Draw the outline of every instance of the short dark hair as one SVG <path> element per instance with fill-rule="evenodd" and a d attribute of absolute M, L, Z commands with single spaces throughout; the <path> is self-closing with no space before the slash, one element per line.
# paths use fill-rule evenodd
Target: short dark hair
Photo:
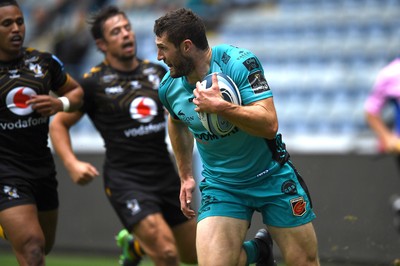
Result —
<path fill-rule="evenodd" d="M 202 19 L 197 15 L 189 9 L 181 8 L 176 10 L 168 12 L 163 16 L 157 19 L 155 22 L 153 31 L 158 38 L 166 32 L 168 41 L 172 43 L 177 47 L 186 39 L 190 39 L 198 48 L 204 50 L 209 47 L 208 42 L 206 35 L 206 28 L 204 23 Z"/>
<path fill-rule="evenodd" d="M 16 2 L 18 1 L 12 0 L 0 0 L 0 7 L 12 5 L 19 7 L 18 3 Z"/>
<path fill-rule="evenodd" d="M 90 31 L 94 39 L 102 39 L 104 38 L 103 29 L 104 24 L 106 20 L 117 15 L 122 15 L 126 18 L 127 18 L 126 14 L 117 7 L 110 5 L 112 6 L 108 6 L 93 14 L 88 20 L 89 25 L 91 25 Z"/>

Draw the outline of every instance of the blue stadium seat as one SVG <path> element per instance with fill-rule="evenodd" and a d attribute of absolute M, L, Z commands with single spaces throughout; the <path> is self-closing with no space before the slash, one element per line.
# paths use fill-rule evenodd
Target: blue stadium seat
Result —
<path fill-rule="evenodd" d="M 241 1 L 237 1 L 234 8 L 226 11 L 219 27 L 209 35 L 211 46 L 215 43 L 227 43 L 247 48 L 254 52 L 262 62 L 266 76 L 274 96 L 274 100 L 280 121 L 280 130 L 290 137 L 299 137 L 311 135 L 322 138 L 333 135 L 351 139 L 364 134 L 368 129 L 364 118 L 363 104 L 379 69 L 385 64 L 398 55 L 400 40 L 400 0 L 338 0 L 334 1 L 320 0 L 294 0 L 256 1 L 251 5 L 241 5 Z M 140 56 L 155 60 L 156 52 L 152 30 L 154 18 L 158 16 L 158 12 L 150 13 L 134 10 L 129 13 L 138 37 Z M 86 125 L 86 119 L 75 130 L 81 132 L 88 132 L 93 129 Z M 92 50 L 88 62 L 98 62 L 100 55 Z"/>

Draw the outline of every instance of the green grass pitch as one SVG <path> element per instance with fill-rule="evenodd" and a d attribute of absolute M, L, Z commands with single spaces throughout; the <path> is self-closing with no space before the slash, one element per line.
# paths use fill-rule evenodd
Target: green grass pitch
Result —
<path fill-rule="evenodd" d="M 46 265 L 49 266 L 119 266 L 118 261 L 118 257 L 104 256 L 105 257 L 99 256 L 93 256 L 73 255 L 51 254 L 46 257 Z M 8 253 L 4 254 L 0 253 L 0 266 L 19 266 L 13 254 Z M 152 264 L 149 260 L 145 259 L 141 264 L 141 266 L 152 266 Z"/>
<path fill-rule="evenodd" d="M 46 259 L 46 265 L 49 266 L 119 266 L 117 257 L 105 256 L 104 257 L 98 256 L 69 255 L 54 254 L 50 254 Z M 4 253 L 0 251 L 0 266 L 19 266 L 13 254 L 9 253 Z M 140 266 L 153 266 L 152 262 L 146 258 L 141 262 Z M 182 266 L 190 266 L 188 265 L 182 264 Z"/>

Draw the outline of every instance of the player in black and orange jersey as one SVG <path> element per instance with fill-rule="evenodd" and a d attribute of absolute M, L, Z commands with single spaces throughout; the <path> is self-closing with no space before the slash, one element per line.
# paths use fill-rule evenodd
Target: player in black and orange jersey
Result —
<path fill-rule="evenodd" d="M 58 198 L 56 174 L 53 158 L 48 145 L 49 117 L 60 111 L 73 111 L 78 109 L 81 105 L 83 94 L 82 88 L 64 70 L 63 64 L 52 54 L 29 48 L 23 47 L 25 32 L 24 17 L 17 2 L 13 0 L 0 0 L 0 227 L 0 237 L 7 238 L 11 245 L 20 265 L 29 265 L 40 266 L 45 265 L 45 254 L 49 253 L 54 243 L 59 205 Z"/>
<path fill-rule="evenodd" d="M 92 69 L 81 82 L 85 95 L 83 108 L 78 112 L 56 115 L 51 124 L 50 133 L 55 150 L 60 155 L 74 182 L 83 185 L 89 182 L 100 173 L 92 164 L 78 160 L 72 149 L 69 129 L 86 113 L 104 140 L 106 151 L 103 173 L 105 192 L 111 204 L 124 226 L 139 241 L 129 241 L 129 235 L 124 230 L 119 236 L 119 243 L 124 249 L 122 265 L 138 265 L 143 250 L 157 266 L 168 265 L 179 265 L 179 261 L 186 263 L 196 263 L 195 240 L 195 219 L 188 220 L 181 212 L 179 198 L 180 182 L 165 141 L 166 128 L 165 111 L 158 97 L 158 86 L 166 71 L 161 65 L 137 58 L 135 34 L 126 15 L 116 7 L 110 6 L 100 11 L 91 18 L 91 32 L 98 48 L 105 56 L 105 60 Z"/>

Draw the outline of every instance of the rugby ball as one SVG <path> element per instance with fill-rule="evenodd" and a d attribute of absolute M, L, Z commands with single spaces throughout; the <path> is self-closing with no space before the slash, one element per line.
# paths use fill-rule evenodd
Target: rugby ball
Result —
<path fill-rule="evenodd" d="M 217 135 L 225 135 L 229 133 L 236 127 L 225 119 L 215 114 L 211 114 L 203 112 L 199 112 L 198 115 L 201 122 L 206 129 L 211 133 Z M 241 100 L 241 96 L 239 90 L 236 85 L 230 77 L 223 73 L 219 72 L 215 74 L 217 74 L 218 82 L 223 99 L 227 101 L 238 105 L 242 104 Z M 211 73 L 204 78 L 201 83 L 204 88 L 210 88 L 212 85 L 212 75 L 215 73 Z"/>

